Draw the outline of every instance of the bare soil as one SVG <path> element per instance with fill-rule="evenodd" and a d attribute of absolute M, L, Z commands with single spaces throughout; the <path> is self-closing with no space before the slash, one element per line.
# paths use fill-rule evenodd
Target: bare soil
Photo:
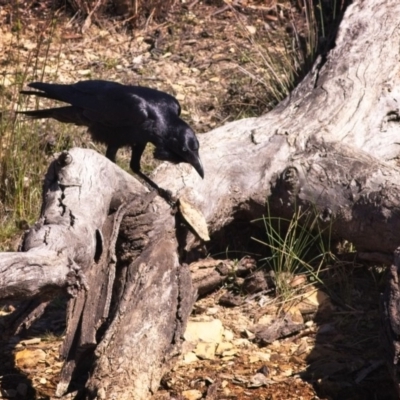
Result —
<path fill-rule="evenodd" d="M 50 2 L 0 2 L 0 77 L 1 93 L 11 105 L 17 105 L 18 83 L 21 79 L 66 82 L 98 78 L 154 87 L 175 95 L 182 105 L 184 117 L 200 134 L 233 119 L 258 115 L 271 109 L 276 101 L 269 87 L 269 70 L 266 50 L 271 57 L 283 57 L 287 52 L 282 44 L 282 35 L 291 25 L 288 15 L 293 16 L 299 33 L 304 32 L 304 22 L 298 9 L 287 2 L 249 0 L 240 2 L 241 8 L 232 9 L 227 2 L 203 1 L 188 3 L 178 2 L 161 23 L 150 19 L 142 28 L 127 29 L 119 20 L 98 21 L 82 33 L 83 20 L 74 17 L 64 10 L 53 11 Z M 299 312 L 305 326 L 299 333 L 279 339 L 268 345 L 260 345 L 251 334 L 251 328 L 263 318 L 275 316 L 279 308 L 273 293 L 249 295 L 241 294 L 241 305 L 234 307 L 222 306 L 218 301 L 227 292 L 240 290 L 242 281 L 229 282 L 215 293 L 199 300 L 193 313 L 193 319 L 219 319 L 226 330 L 231 332 L 232 353 L 189 363 L 182 361 L 162 380 L 156 399 L 303 399 L 364 399 L 395 400 L 391 381 L 384 364 L 380 338 L 379 301 L 383 272 L 376 268 L 351 265 L 333 266 L 323 277 L 330 294 L 328 308 L 315 304 L 315 310 L 310 314 Z M 0 398 L 31 399 L 48 399 L 54 392 L 62 363 L 58 358 L 58 350 L 65 327 L 65 299 L 57 299 L 51 303 L 46 312 L 30 329 L 15 337 L 0 336 L 0 386 L 7 391 Z M 5 329 L 16 305 L 6 304 L 0 313 L 0 327 Z M 47 121 L 37 133 L 56 131 L 60 124 Z M 260 386 L 253 381 L 257 372 L 266 378 Z M 86 376 L 76 378 L 74 385 L 78 388 Z M 83 145 L 83 139 L 72 139 Z"/>

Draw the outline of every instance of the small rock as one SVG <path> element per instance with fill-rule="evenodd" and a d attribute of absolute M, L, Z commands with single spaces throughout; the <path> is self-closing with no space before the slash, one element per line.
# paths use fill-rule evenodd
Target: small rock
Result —
<path fill-rule="evenodd" d="M 299 309 L 295 306 L 293 306 L 289 308 L 286 310 L 285 308 L 284 310 L 289 313 L 293 322 L 300 324 L 304 324 L 304 319 L 302 314 Z"/>
<path fill-rule="evenodd" d="M 260 373 L 264 375 L 264 376 L 268 376 L 270 372 L 267 366 L 265 365 L 264 365 L 256 371 L 258 372 L 256 373 Z"/>
<path fill-rule="evenodd" d="M 227 329 L 225 329 L 223 335 L 226 341 L 232 341 L 234 338 L 234 334 L 231 330 Z"/>
<path fill-rule="evenodd" d="M 262 270 L 260 270 L 255 272 L 246 278 L 244 282 L 242 287 L 245 293 L 250 294 L 256 293 L 264 290 L 268 289 L 268 284 L 265 275 Z"/>
<path fill-rule="evenodd" d="M 239 347 L 247 347 L 251 346 L 251 342 L 247 339 L 242 338 L 240 339 L 234 339 L 232 342 L 234 346 Z"/>
<path fill-rule="evenodd" d="M 196 347 L 194 351 L 195 355 L 201 359 L 210 360 L 214 359 L 215 358 L 215 354 L 216 344 L 214 343 L 199 342 Z"/>
<path fill-rule="evenodd" d="M 198 390 L 187 390 L 182 392 L 183 397 L 188 400 L 197 400 L 202 398 L 202 393 Z"/>
<path fill-rule="evenodd" d="M 231 343 L 227 342 L 221 342 L 223 343 L 219 343 L 215 352 L 215 354 L 220 355 L 225 355 L 224 352 L 225 352 L 232 349 L 233 347 L 233 345 Z"/>
<path fill-rule="evenodd" d="M 270 361 L 271 354 L 269 353 L 261 352 L 257 352 L 253 354 L 255 355 L 253 356 L 257 356 L 260 361 Z"/>
<path fill-rule="evenodd" d="M 308 292 L 303 295 L 301 302 L 297 304 L 298 309 L 304 314 L 318 311 L 318 318 L 328 319 L 332 313 L 334 309 L 334 307 L 329 297 L 326 293 L 319 289 L 314 288 Z"/>
<path fill-rule="evenodd" d="M 106 392 L 104 388 L 102 386 L 97 392 L 97 397 L 101 400 L 107 399 L 106 398 Z"/>
<path fill-rule="evenodd" d="M 292 366 L 288 364 L 284 364 L 280 363 L 279 366 L 279 370 L 280 370 L 282 375 L 284 376 L 288 376 L 292 375 L 293 371 Z"/>
<path fill-rule="evenodd" d="M 248 385 L 249 388 L 255 388 L 267 385 L 269 382 L 269 381 L 263 373 L 256 373 L 251 379 Z"/>
<path fill-rule="evenodd" d="M 44 385 L 44 384 L 48 383 L 47 382 L 46 378 L 41 378 L 39 382 L 39 383 Z"/>
<path fill-rule="evenodd" d="M 220 310 L 216 307 L 210 307 L 212 308 L 208 308 L 206 312 L 207 315 L 214 315 L 218 313 L 219 311 Z"/>
<path fill-rule="evenodd" d="M 187 352 L 183 357 L 183 362 L 187 364 L 198 361 L 199 360 L 195 353 L 191 352 Z"/>
<path fill-rule="evenodd" d="M 246 28 L 251 35 L 255 35 L 255 34 L 257 30 L 255 26 L 247 25 Z"/>
<path fill-rule="evenodd" d="M 260 361 L 260 357 L 259 359 L 258 355 L 250 355 L 249 358 L 249 363 L 254 363 Z"/>
<path fill-rule="evenodd" d="M 237 349 L 230 349 L 232 350 L 227 350 L 222 353 L 222 354 L 225 360 L 228 356 L 229 357 L 236 355 L 238 353 Z"/>
<path fill-rule="evenodd" d="M 218 301 L 220 305 L 222 305 L 226 307 L 234 307 L 239 306 L 243 303 L 243 299 L 242 297 L 238 295 L 234 295 L 231 293 L 227 292 L 222 296 L 220 297 L 219 301 Z"/>
<path fill-rule="evenodd" d="M 221 320 L 216 319 L 209 321 L 189 321 L 184 335 L 185 340 L 187 341 L 196 343 L 200 341 L 210 343 L 219 343 L 222 341 L 222 337 L 224 329 Z"/>

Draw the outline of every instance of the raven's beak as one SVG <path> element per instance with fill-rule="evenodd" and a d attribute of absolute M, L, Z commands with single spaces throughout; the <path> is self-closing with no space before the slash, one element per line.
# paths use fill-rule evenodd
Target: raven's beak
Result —
<path fill-rule="evenodd" d="M 204 179 L 204 171 L 202 163 L 198 154 L 194 155 L 190 163 L 202 178 Z"/>

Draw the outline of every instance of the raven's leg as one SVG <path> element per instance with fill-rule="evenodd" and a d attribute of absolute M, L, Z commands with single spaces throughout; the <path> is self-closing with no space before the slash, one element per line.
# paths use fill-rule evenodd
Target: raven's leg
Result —
<path fill-rule="evenodd" d="M 136 144 L 131 146 L 132 151 L 131 156 L 130 167 L 132 171 L 139 175 L 141 173 L 140 168 L 140 160 L 146 146 L 146 143 L 138 143 Z"/>
<path fill-rule="evenodd" d="M 156 190 L 160 196 L 166 200 L 172 207 L 177 202 L 173 198 L 171 192 L 160 187 L 152 180 L 140 170 L 140 160 L 146 146 L 146 143 L 138 143 L 132 146 L 132 152 L 131 156 L 130 167 L 132 171 L 145 181 L 151 188 Z"/>
<path fill-rule="evenodd" d="M 106 157 L 111 161 L 115 163 L 116 163 L 116 154 L 118 150 L 118 147 L 112 147 L 110 144 L 107 148 L 106 153 Z"/>

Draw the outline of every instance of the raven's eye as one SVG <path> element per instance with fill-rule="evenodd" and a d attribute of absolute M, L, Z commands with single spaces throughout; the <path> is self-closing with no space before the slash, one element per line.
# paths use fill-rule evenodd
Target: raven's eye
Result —
<path fill-rule="evenodd" d="M 184 146 L 182 149 L 183 152 L 186 152 L 187 150 L 188 149 Z"/>

